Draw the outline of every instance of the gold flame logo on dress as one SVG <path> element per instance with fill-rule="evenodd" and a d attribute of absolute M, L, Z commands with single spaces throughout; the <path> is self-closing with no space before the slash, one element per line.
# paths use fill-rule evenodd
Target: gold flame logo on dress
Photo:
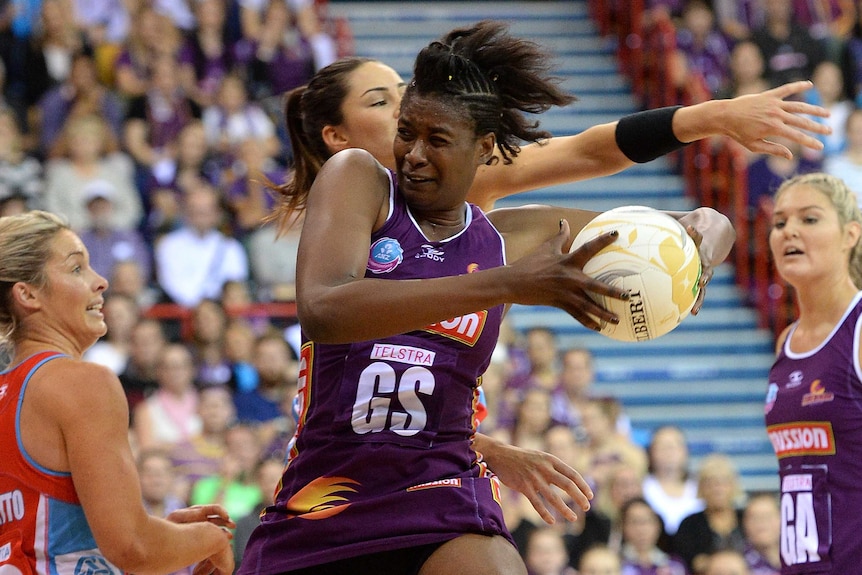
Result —
<path fill-rule="evenodd" d="M 358 491 L 350 485 L 360 485 L 357 481 L 344 477 L 321 477 L 314 480 L 294 494 L 287 502 L 287 511 L 296 517 L 312 520 L 324 519 L 338 514 L 347 509 L 350 505 L 348 496 L 341 494 L 354 493 Z"/>

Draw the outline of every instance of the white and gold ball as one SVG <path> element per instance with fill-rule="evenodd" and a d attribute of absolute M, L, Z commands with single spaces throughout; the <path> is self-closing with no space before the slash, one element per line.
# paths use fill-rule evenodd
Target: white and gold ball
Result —
<path fill-rule="evenodd" d="M 649 341 L 670 332 L 689 314 L 698 296 L 701 264 L 697 247 L 682 225 L 675 218 L 652 208 L 640 206 L 626 206 L 610 210 L 598 216 L 584 227 L 574 239 L 570 252 L 603 233 L 615 230 L 620 234 L 614 242 L 600 251 L 585 264 L 583 271 L 591 277 L 629 291 L 631 296 L 628 302 L 596 294 L 590 294 L 598 304 L 618 315 L 620 323 L 616 325 L 602 321 L 601 334 L 619 341 Z"/>

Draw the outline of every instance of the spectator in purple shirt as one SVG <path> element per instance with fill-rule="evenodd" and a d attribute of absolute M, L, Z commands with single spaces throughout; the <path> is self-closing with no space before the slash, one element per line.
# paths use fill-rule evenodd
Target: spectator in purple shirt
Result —
<path fill-rule="evenodd" d="M 90 255 L 90 265 L 97 273 L 107 278 L 112 277 L 115 265 L 119 262 L 130 260 L 138 262 L 144 278 L 150 278 L 152 273 L 152 258 L 150 250 L 140 233 L 134 229 L 119 229 L 114 224 L 114 190 L 105 180 L 97 180 L 88 185 L 85 195 L 85 199 L 90 225 L 79 234 Z"/>
<path fill-rule="evenodd" d="M 687 575 L 685 564 L 678 558 L 670 555 L 660 548 L 659 544 L 663 533 L 663 521 L 642 497 L 636 497 L 623 504 L 620 512 L 623 537 L 622 552 L 623 565 L 622 566 L 622 575 Z"/>
<path fill-rule="evenodd" d="M 115 77 L 118 93 L 127 100 L 145 95 L 150 86 L 152 72 L 155 62 L 160 56 L 167 55 L 176 56 L 181 46 L 182 35 L 169 18 L 158 13 L 152 7 L 144 5 L 132 15 L 131 25 L 128 37 L 115 63 Z"/>
<path fill-rule="evenodd" d="M 726 86 L 729 76 L 730 50 L 726 39 L 716 26 L 715 17 L 709 5 L 703 0 L 691 0 L 684 9 L 681 22 L 677 32 L 677 45 L 687 58 L 689 69 L 701 75 L 713 96 Z"/>
<path fill-rule="evenodd" d="M 41 117 L 40 149 L 43 155 L 50 156 L 57 154 L 54 147 L 62 132 L 68 118 L 77 115 L 95 114 L 100 116 L 112 133 L 114 138 L 118 140 L 122 134 L 123 112 L 122 102 L 117 95 L 99 83 L 94 57 L 86 53 L 79 53 L 73 59 L 68 80 L 50 89 L 38 104 Z"/>
<path fill-rule="evenodd" d="M 237 61 L 233 43 L 228 38 L 226 26 L 226 2 L 222 0 L 194 0 L 193 9 L 197 25 L 186 36 L 178 58 L 181 69 L 181 82 L 187 94 L 202 108 L 214 103 L 219 88 L 225 76 L 235 69 Z"/>
<path fill-rule="evenodd" d="M 125 145 L 139 166 L 139 179 L 145 180 L 151 175 L 162 185 L 172 180 L 175 174 L 179 135 L 184 127 L 201 116 L 201 108 L 181 89 L 176 60 L 172 56 L 162 55 L 153 63 L 151 87 L 144 94 L 130 101 L 125 127 Z"/>
<path fill-rule="evenodd" d="M 252 40 L 246 38 L 248 54 L 249 94 L 253 100 L 261 101 L 265 108 L 276 120 L 276 125 L 281 125 L 282 104 L 281 95 L 285 92 L 307 83 L 315 72 L 316 66 L 313 47 L 308 38 L 301 33 L 293 24 L 290 12 L 284 0 L 270 0 L 264 12 L 258 37 Z"/>

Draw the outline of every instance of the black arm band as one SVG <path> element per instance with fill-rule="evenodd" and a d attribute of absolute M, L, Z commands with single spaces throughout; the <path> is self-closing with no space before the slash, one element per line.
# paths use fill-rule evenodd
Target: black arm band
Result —
<path fill-rule="evenodd" d="M 674 113 L 683 106 L 673 106 L 644 111 L 625 116 L 618 121 L 615 132 L 616 144 L 626 157 L 637 163 L 645 163 L 671 152 L 679 149 L 686 145 L 678 140 L 674 134 L 672 127 L 672 121 Z"/>

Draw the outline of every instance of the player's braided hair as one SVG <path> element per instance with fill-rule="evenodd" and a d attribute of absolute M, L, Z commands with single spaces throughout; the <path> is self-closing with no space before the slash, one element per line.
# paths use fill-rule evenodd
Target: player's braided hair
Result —
<path fill-rule="evenodd" d="M 491 21 L 482 21 L 470 27 L 455 29 L 422 50 L 417 57 L 414 68 L 414 77 L 404 98 L 412 94 L 451 97 L 467 107 L 467 112 L 474 121 L 477 135 L 493 132 L 505 164 L 520 152 L 519 144 L 523 141 L 537 141 L 550 137 L 549 131 L 538 129 L 539 121 L 527 119 L 525 113 L 538 114 L 552 107 L 570 104 L 576 99 L 559 88 L 559 79 L 550 76 L 551 55 L 535 43 L 509 35 L 507 24 Z"/>

